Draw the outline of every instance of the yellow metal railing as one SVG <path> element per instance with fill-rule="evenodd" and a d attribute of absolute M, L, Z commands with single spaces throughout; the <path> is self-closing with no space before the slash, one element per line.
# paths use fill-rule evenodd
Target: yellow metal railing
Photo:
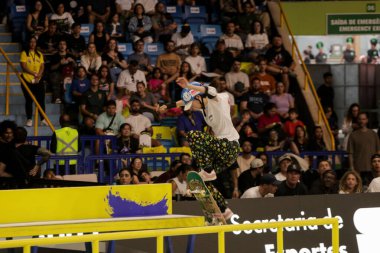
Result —
<path fill-rule="evenodd" d="M 310 89 L 314 97 L 318 107 L 318 112 L 317 123 L 320 124 L 322 120 L 325 125 L 329 135 L 330 139 L 331 146 L 331 150 L 335 150 L 335 139 L 331 130 L 330 126 L 326 117 L 322 106 L 320 102 L 311 77 L 305 64 L 303 60 L 302 55 L 298 47 L 292 31 L 288 22 L 282 6 L 281 2 L 278 2 L 280 9 L 280 28 L 285 24 L 291 38 L 292 50 L 292 55 L 293 59 L 297 59 L 297 60 L 301 61 L 301 66 L 303 71 L 305 75 L 305 82 L 303 88 L 305 90 Z"/>
<path fill-rule="evenodd" d="M 34 131 L 34 135 L 37 136 L 38 134 L 38 112 L 40 112 L 42 116 L 45 120 L 50 128 L 54 133 L 55 129 L 50 120 L 46 114 L 42 109 L 40 105 L 31 91 L 24 81 L 21 77 L 20 73 L 17 70 L 13 65 L 8 56 L 7 56 L 5 51 L 0 47 L 0 52 L 6 60 L 7 64 L 6 73 L 6 93 L 5 104 L 6 102 L 5 109 L 5 115 L 9 115 L 10 108 L 9 110 L 10 84 L 10 73 L 13 72 L 16 74 L 21 84 L 29 94 L 36 106 L 35 114 Z"/>
<path fill-rule="evenodd" d="M 234 231 L 277 228 L 277 252 L 282 253 L 284 249 L 283 244 L 283 229 L 286 227 L 321 225 L 332 225 L 332 245 L 333 253 L 339 253 L 339 223 L 337 218 L 325 218 L 321 219 L 294 221 L 273 222 L 256 224 L 246 224 L 230 225 L 214 226 L 196 227 L 169 229 L 147 230 L 123 232 L 107 233 L 67 237 L 47 238 L 25 239 L 20 239 L 4 241 L 0 241 L 0 248 L 13 248 L 22 247 L 24 253 L 31 253 L 31 246 L 39 246 L 55 244 L 81 243 L 86 242 L 92 242 L 92 252 L 95 253 L 99 252 L 99 242 L 104 241 L 130 239 L 152 238 L 156 238 L 157 242 L 156 249 L 157 253 L 164 253 L 164 237 L 169 236 L 176 236 L 218 233 L 218 253 L 225 253 L 225 233 Z"/>

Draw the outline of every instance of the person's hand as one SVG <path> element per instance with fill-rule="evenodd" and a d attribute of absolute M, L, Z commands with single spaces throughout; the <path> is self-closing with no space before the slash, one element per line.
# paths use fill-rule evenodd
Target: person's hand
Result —
<path fill-rule="evenodd" d="M 183 87 L 183 89 L 188 87 L 189 83 L 187 79 L 183 77 L 178 77 L 180 78 L 177 78 L 176 82 L 182 89 Z"/>
<path fill-rule="evenodd" d="M 32 176 L 36 176 L 39 171 L 41 168 L 39 165 L 35 165 L 32 170 L 29 171 L 29 175 Z"/>
<path fill-rule="evenodd" d="M 159 106 L 158 104 L 157 108 L 158 106 L 157 111 L 158 113 L 163 114 L 167 112 L 167 106 L 165 105 Z"/>
<path fill-rule="evenodd" d="M 239 198 L 239 193 L 238 189 L 234 189 L 234 190 L 232 194 L 232 198 Z"/>

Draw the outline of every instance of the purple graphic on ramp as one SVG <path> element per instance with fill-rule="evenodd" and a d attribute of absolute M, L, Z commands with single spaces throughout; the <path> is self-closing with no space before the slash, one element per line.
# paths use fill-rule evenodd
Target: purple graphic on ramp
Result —
<path fill-rule="evenodd" d="M 168 208 L 166 194 L 163 199 L 155 203 L 145 202 L 138 203 L 121 197 L 118 191 L 114 195 L 112 192 L 112 188 L 111 188 L 107 197 L 104 201 L 108 201 L 109 208 L 113 211 L 110 214 L 113 218 L 122 217 L 145 216 L 166 215 L 168 211 Z"/>

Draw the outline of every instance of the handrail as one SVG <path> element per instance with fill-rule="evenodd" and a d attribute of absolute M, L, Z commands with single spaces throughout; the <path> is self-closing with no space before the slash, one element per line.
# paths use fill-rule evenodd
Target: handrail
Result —
<path fill-rule="evenodd" d="M 239 224 L 231 225 L 213 226 L 195 227 L 168 229 L 148 230 L 121 232 L 111 232 L 96 234 L 78 236 L 49 238 L 23 239 L 0 241 L 0 248 L 10 248 L 23 247 L 23 253 L 31 253 L 31 246 L 38 246 L 56 244 L 81 243 L 86 242 L 92 242 L 92 252 L 95 253 L 99 252 L 99 242 L 104 241 L 128 239 L 157 238 L 156 253 L 164 253 L 164 245 L 163 241 L 165 236 L 178 236 L 198 234 L 207 234 L 218 233 L 218 253 L 225 253 L 225 232 L 229 232 L 241 230 L 247 230 L 264 229 L 277 228 L 277 252 L 283 252 L 283 229 L 286 227 L 319 225 L 332 225 L 332 253 L 339 253 L 339 225 L 338 218 L 318 218 L 320 219 L 296 221 L 289 221 L 262 223 Z"/>
<path fill-rule="evenodd" d="M 318 125 L 321 121 L 321 118 L 324 123 L 328 132 L 330 138 L 331 144 L 331 149 L 335 151 L 335 139 L 333 135 L 329 124 L 319 99 L 313 83 L 312 79 L 302 58 L 302 54 L 300 52 L 295 39 L 292 31 L 288 22 L 284 11 L 281 3 L 280 1 L 278 2 L 280 9 L 280 27 L 282 27 L 282 21 L 284 21 L 292 41 L 292 57 L 294 58 L 296 52 L 297 57 L 301 62 L 301 66 L 306 78 L 305 79 L 305 84 L 303 88 L 305 91 L 308 86 L 311 90 L 317 104 L 318 110 Z"/>
<path fill-rule="evenodd" d="M 0 52 L 6 60 L 7 62 L 7 81 L 6 86 L 7 84 L 6 104 L 7 102 L 6 108 L 8 105 L 8 111 L 9 109 L 9 73 L 9 67 L 11 68 L 13 72 L 14 72 L 25 89 L 29 94 L 35 104 L 37 109 L 36 111 L 36 115 L 38 115 L 37 110 L 40 112 L 42 116 L 45 120 L 50 128 L 54 133 L 55 129 L 50 120 L 42 109 L 40 105 L 31 91 L 24 81 L 20 76 L 20 74 L 16 68 L 15 68 L 3 49 L 0 46 Z M 34 132 L 37 133 L 38 124 L 38 118 L 37 120 L 35 116 L 35 120 L 37 123 L 34 124 Z"/>

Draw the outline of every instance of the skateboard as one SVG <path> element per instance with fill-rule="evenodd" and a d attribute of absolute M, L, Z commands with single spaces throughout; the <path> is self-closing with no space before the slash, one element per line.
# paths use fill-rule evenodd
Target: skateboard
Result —
<path fill-rule="evenodd" d="M 194 171 L 190 171 L 187 176 L 187 183 L 189 187 L 190 191 L 200 203 L 202 208 L 203 213 L 205 217 L 206 225 L 222 225 L 227 224 L 225 219 L 216 202 L 200 175 Z"/>

